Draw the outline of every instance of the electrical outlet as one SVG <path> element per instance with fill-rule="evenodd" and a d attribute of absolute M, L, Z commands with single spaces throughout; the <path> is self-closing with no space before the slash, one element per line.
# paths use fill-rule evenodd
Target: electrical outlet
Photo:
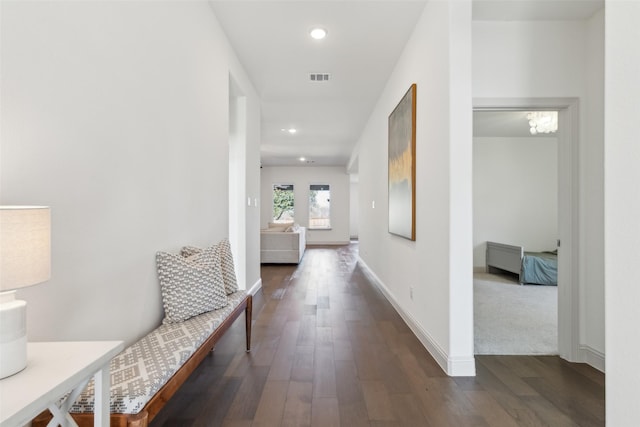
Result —
<path fill-rule="evenodd" d="M 410 299 L 413 300 L 413 295 L 414 297 L 413 293 L 414 289 L 411 285 L 409 288 Z"/>

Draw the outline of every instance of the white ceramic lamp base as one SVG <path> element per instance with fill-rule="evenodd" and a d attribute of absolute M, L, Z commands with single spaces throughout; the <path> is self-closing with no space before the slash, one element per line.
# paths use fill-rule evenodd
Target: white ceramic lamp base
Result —
<path fill-rule="evenodd" d="M 15 291 L 0 293 L 0 379 L 7 377 L 21 371 L 26 367 L 27 361 L 26 311 L 26 302 L 24 301 L 15 299 Z"/>

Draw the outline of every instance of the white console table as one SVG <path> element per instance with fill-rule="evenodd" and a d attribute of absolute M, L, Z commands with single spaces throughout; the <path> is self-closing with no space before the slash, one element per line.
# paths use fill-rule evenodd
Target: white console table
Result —
<path fill-rule="evenodd" d="M 22 427 L 47 408 L 51 411 L 56 422 L 64 426 L 72 426 L 76 425 L 67 410 L 92 377 L 94 378 L 96 391 L 94 426 L 109 427 L 110 380 L 109 361 L 124 348 L 122 341 L 92 341 L 90 342 L 50 342 L 28 343 L 27 354 L 27 367 L 22 371 L 12 376 L 0 380 L 0 427 Z M 71 393 L 66 400 L 59 402 L 67 393 Z"/>

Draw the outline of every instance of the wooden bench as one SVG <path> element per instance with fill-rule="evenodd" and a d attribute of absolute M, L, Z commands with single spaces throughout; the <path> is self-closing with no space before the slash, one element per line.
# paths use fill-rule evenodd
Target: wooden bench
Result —
<path fill-rule="evenodd" d="M 110 426 L 115 427 L 145 427 L 158 413 L 197 367 L 213 349 L 215 345 L 241 314 L 245 312 L 246 330 L 246 350 L 250 352 L 252 309 L 252 297 L 241 290 L 229 296 L 229 306 L 221 309 L 199 315 L 178 324 L 162 325 L 126 349 L 111 361 L 111 407 Z M 122 395 L 123 383 L 130 389 L 136 389 L 138 384 L 149 382 L 140 371 L 146 371 L 146 367 L 140 365 L 148 362 L 141 360 L 132 360 L 144 351 L 158 350 L 161 345 L 158 341 L 165 338 L 171 339 L 171 355 L 166 358 L 171 359 L 190 353 L 184 361 L 178 360 L 176 368 L 168 368 L 161 376 L 169 377 L 164 384 L 160 384 L 146 396 L 142 394 L 134 396 Z M 93 407 L 93 386 L 92 381 L 85 391 L 71 408 L 72 416 L 79 426 L 93 426 L 93 412 L 85 409 Z M 188 336 L 192 330 L 198 330 L 196 335 L 209 327 L 211 331 L 193 351 L 188 344 L 182 350 L 176 343 L 188 341 L 193 336 Z M 46 410 L 33 421 L 33 427 L 46 426 L 51 418 L 51 414 Z M 133 405 L 135 409 L 129 412 L 126 407 Z"/>

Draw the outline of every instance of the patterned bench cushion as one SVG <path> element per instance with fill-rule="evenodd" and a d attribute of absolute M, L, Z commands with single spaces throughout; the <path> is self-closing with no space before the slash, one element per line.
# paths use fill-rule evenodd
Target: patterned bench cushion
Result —
<path fill-rule="evenodd" d="M 241 302 L 246 295 L 246 291 L 238 291 L 228 296 L 228 306 L 196 316 L 180 323 L 163 324 L 116 356 L 110 363 L 111 382 L 110 409 L 112 413 L 137 414 L 155 394 L 195 352 Z M 84 392 L 80 395 L 72 406 L 70 412 L 77 413 L 92 413 L 94 408 L 94 385 L 92 379 Z"/>

